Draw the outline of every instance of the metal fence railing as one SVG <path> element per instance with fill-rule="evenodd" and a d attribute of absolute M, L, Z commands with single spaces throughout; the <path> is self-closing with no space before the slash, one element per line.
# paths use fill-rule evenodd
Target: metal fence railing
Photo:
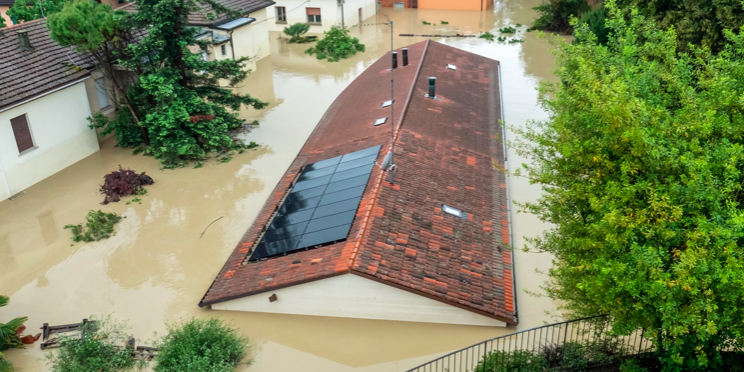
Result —
<path fill-rule="evenodd" d="M 452 372 L 575 371 L 613 364 L 628 356 L 654 351 L 652 343 L 640 330 L 626 336 L 611 335 L 608 316 L 596 316 L 542 326 L 491 339 L 448 354 L 406 372 Z"/>

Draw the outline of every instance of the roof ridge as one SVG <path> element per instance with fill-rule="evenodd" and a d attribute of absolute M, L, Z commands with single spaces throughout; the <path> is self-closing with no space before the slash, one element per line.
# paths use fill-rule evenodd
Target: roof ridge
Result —
<path fill-rule="evenodd" d="M 46 18 L 40 18 L 35 20 L 34 20 L 8 26 L 4 28 L 0 29 L 0 33 L 1 32 L 11 29 L 23 26 L 26 26 L 30 24 L 35 23 L 42 21 L 46 21 Z"/>
<path fill-rule="evenodd" d="M 372 193 L 372 198 L 368 212 L 363 218 L 364 218 L 361 225 L 361 231 L 356 242 L 348 263 L 349 270 L 353 270 L 358 256 L 359 249 L 368 229 L 371 212 L 374 208 L 377 202 L 377 197 L 384 181 L 383 172 L 381 174 L 376 182 L 375 188 Z M 393 150 L 394 145 L 397 141 L 407 112 L 410 106 L 411 99 L 426 58 L 428 52 L 431 39 L 427 39 L 419 64 L 412 80 L 411 87 L 403 109 L 401 113 L 401 119 L 395 131 L 392 143 L 389 151 Z M 394 120 L 393 116 L 390 120 Z"/>

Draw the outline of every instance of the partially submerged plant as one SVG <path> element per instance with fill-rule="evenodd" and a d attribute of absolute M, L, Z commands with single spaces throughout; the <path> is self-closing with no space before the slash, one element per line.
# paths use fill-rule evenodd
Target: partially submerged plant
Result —
<path fill-rule="evenodd" d="M 477 37 L 484 39 L 485 39 L 489 41 L 494 41 L 495 37 L 495 35 L 487 31 L 485 32 L 484 32 Z"/>
<path fill-rule="evenodd" d="M 67 336 L 62 336 L 59 342 L 60 348 L 56 352 L 49 354 L 47 358 L 53 372 L 110 372 L 131 370 L 145 362 L 136 362 L 131 354 L 132 350 L 126 346 L 126 342 L 129 338 L 126 333 L 127 329 L 125 324 L 116 323 L 109 319 L 86 323 L 78 334 Z"/>
<path fill-rule="evenodd" d="M 86 218 L 85 227 L 83 224 L 73 225 L 71 224 L 64 227 L 66 229 L 70 229 L 73 234 L 73 242 L 79 242 L 81 241 L 86 242 L 98 241 L 110 237 L 114 232 L 114 225 L 122 219 L 122 217 L 114 213 L 105 213 L 99 210 L 97 211 L 90 210 Z"/>
<path fill-rule="evenodd" d="M 249 345 L 247 339 L 239 335 L 236 329 L 229 327 L 224 321 L 214 318 L 199 319 L 194 318 L 179 326 L 169 326 L 169 332 L 157 346 L 159 350 L 157 364 L 154 369 L 155 372 L 231 372 L 239 365 L 246 354 L 246 349 Z"/>
<path fill-rule="evenodd" d="M 3 356 L 2 351 L 3 351 L 13 348 L 23 348 L 23 344 L 20 337 L 18 330 L 24 328 L 23 323 L 29 318 L 23 317 L 18 317 L 6 323 L 0 323 L 0 372 L 10 372 L 14 371 L 13 365 Z M 0 295 L 0 307 L 5 307 L 8 303 L 10 299 L 6 296 Z"/>
<path fill-rule="evenodd" d="M 501 33 L 512 34 L 516 32 L 516 30 L 514 27 L 506 26 L 508 27 L 500 28 L 499 31 Z"/>
<path fill-rule="evenodd" d="M 447 21 L 443 21 L 443 20 L 439 22 L 443 25 L 447 25 L 450 23 Z"/>
<path fill-rule="evenodd" d="M 306 23 L 296 23 L 284 28 L 284 33 L 289 36 L 290 36 L 289 43 L 305 43 L 312 42 L 317 40 L 317 36 L 304 36 L 310 29 L 310 24 Z"/>
<path fill-rule="evenodd" d="M 430 25 L 432 24 L 426 21 L 422 21 L 422 24 L 425 25 Z"/>
<path fill-rule="evenodd" d="M 107 204 L 110 202 L 118 202 L 122 196 L 133 195 L 143 195 L 147 193 L 143 186 L 155 184 L 153 179 L 144 172 L 139 174 L 129 169 L 124 170 L 120 165 L 118 170 L 104 176 L 104 184 L 101 185 L 100 192 L 106 196 L 102 204 Z"/>
<path fill-rule="evenodd" d="M 336 62 L 343 58 L 344 59 L 348 58 L 350 55 L 354 55 L 358 52 L 365 52 L 365 45 L 360 43 L 358 38 L 349 36 L 349 30 L 338 26 L 333 26 L 329 31 L 324 32 L 325 37 L 321 40 L 313 47 L 304 52 L 308 54 L 316 54 L 317 59 L 327 59 L 331 62 Z"/>

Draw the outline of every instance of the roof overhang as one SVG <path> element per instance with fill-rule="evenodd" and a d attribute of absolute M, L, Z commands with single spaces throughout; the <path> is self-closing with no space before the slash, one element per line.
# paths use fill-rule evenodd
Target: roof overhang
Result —
<path fill-rule="evenodd" d="M 242 17 L 219 25 L 212 26 L 212 28 L 229 31 L 239 28 L 252 23 L 256 21 L 256 18 L 246 17 Z"/>

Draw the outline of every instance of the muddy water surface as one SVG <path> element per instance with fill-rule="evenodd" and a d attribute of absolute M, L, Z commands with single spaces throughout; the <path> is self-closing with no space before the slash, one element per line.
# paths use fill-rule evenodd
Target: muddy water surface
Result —
<path fill-rule="evenodd" d="M 302 52 L 307 46 L 287 44 L 272 33 L 272 55 L 258 62 L 257 70 L 238 88 L 272 104 L 264 111 L 246 110 L 240 114 L 247 120 L 260 120 L 261 126 L 244 136 L 246 140 L 258 142 L 262 147 L 236 156 L 228 164 L 206 163 L 204 168 L 160 171 L 157 162 L 104 142 L 99 152 L 28 189 L 24 198 L 0 202 L 0 292 L 11 296 L 11 305 L 0 310 L 0 320 L 22 315 L 30 317 L 27 326 L 33 331 L 43 323 L 58 324 L 78 322 L 85 316 L 109 314 L 128 321 L 134 335 L 144 343 L 165 330 L 165 323 L 197 316 L 220 316 L 240 327 L 251 340 L 253 365 L 241 369 L 249 371 L 401 371 L 449 351 L 516 330 L 482 327 L 215 311 L 198 308 L 197 304 L 234 247 L 331 102 L 361 72 L 390 48 L 390 29 L 386 26 L 369 25 L 352 29 L 367 47 L 367 51 L 335 64 L 320 62 Z M 546 116 L 537 106 L 535 88 L 540 80 L 552 80 L 553 58 L 546 43 L 533 33 L 524 33 L 520 44 L 489 43 L 480 39 L 432 39 L 501 61 L 506 122 L 517 127 L 528 120 Z M 395 33 L 437 34 L 476 33 L 519 23 L 530 24 L 535 15 L 531 8 L 541 0 L 499 0 L 493 12 L 402 10 L 384 9 L 366 23 L 384 22 L 387 16 L 395 22 Z M 554 308 L 548 300 L 526 296 L 524 289 L 536 291 L 545 278 L 534 271 L 549 268 L 550 257 L 516 252 L 519 329 L 531 328 L 553 319 L 544 314 Z M 120 165 L 152 175 L 156 182 L 139 203 L 99 205 L 103 198 L 96 192 L 103 175 Z M 125 215 L 114 237 L 93 244 L 73 243 L 63 225 L 82 222 L 87 211 L 94 208 Z M 6 355 L 25 372 L 49 370 L 37 345 L 30 349 L 9 351 Z M 513 213 L 514 244 L 520 248 L 523 236 L 537 235 L 545 228 L 531 216 Z M 513 178 L 509 182 L 512 200 L 531 200 L 539 196 L 539 187 L 529 185 L 525 180 Z M 394 36 L 395 48 L 425 39 Z M 524 161 L 510 151 L 508 163 L 512 167 Z M 439 24 L 424 27 L 422 21 Z"/>

